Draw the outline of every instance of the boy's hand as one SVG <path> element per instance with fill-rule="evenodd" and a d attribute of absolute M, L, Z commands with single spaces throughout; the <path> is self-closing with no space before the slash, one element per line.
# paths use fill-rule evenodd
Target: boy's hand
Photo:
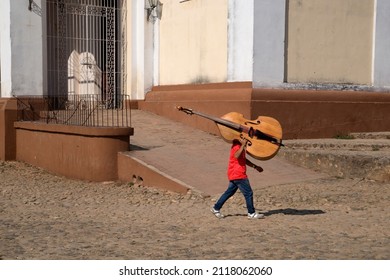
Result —
<path fill-rule="evenodd" d="M 248 140 L 245 138 L 240 138 L 240 142 L 242 146 L 243 145 L 245 148 L 248 143 Z"/>
<path fill-rule="evenodd" d="M 259 172 L 263 172 L 263 168 L 259 166 L 256 166 L 253 168 Z"/>

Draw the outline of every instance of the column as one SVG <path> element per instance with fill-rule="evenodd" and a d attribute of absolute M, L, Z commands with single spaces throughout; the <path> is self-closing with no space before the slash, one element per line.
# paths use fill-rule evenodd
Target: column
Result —
<path fill-rule="evenodd" d="M 246 1 L 234 0 L 229 0 L 228 13 L 228 64 L 227 79 L 229 82 L 238 81 L 252 81 L 253 57 L 253 39 L 254 35 L 253 30 L 253 16 L 254 18 L 253 10 L 254 2 L 261 2 L 263 1 L 244 0 Z"/>
<path fill-rule="evenodd" d="M 375 87 L 390 87 L 390 37 L 389 35 L 390 19 L 389 15 L 390 11 L 390 1 L 386 0 L 376 0 L 376 17 L 375 23 L 374 52 L 373 58 L 374 68 L 373 79 Z"/>
<path fill-rule="evenodd" d="M 286 5 L 287 0 L 264 0 L 260 1 L 254 1 L 254 44 L 253 48 L 254 52 L 253 71 L 253 87 L 276 86 L 283 84 L 285 76 L 285 51 L 286 15 Z"/>

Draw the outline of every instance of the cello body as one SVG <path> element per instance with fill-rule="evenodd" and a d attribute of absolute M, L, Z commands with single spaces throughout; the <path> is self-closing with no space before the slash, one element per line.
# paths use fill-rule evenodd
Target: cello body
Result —
<path fill-rule="evenodd" d="M 254 158 L 260 160 L 268 160 L 274 157 L 282 145 L 282 128 L 279 122 L 274 118 L 266 116 L 260 116 L 253 120 L 245 119 L 242 114 L 235 112 L 231 112 L 225 115 L 220 118 L 216 118 L 212 116 L 181 107 L 177 107 L 178 110 L 183 111 L 188 114 L 196 114 L 214 121 L 218 128 L 223 139 L 230 143 L 235 140 L 244 139 L 248 139 L 247 153 Z"/>
<path fill-rule="evenodd" d="M 251 136 L 250 133 L 243 133 L 217 123 L 221 135 L 224 140 L 230 143 L 235 139 L 246 138 L 249 142 L 247 149 L 247 153 L 253 157 L 260 160 L 268 160 L 274 157 L 280 149 L 282 136 L 282 128 L 279 122 L 275 118 L 264 116 L 260 116 L 255 120 L 249 120 L 244 118 L 242 114 L 236 112 L 232 112 L 220 117 L 223 119 L 228 120 L 233 122 L 237 122 L 246 127 L 253 128 L 254 131 L 259 131 L 265 135 L 275 139 L 277 142 L 271 141 L 267 136 L 266 139 L 256 135 Z"/>

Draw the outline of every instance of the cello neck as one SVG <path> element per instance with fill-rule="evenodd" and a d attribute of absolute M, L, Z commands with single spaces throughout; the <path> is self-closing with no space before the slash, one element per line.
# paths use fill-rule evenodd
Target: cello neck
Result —
<path fill-rule="evenodd" d="M 228 127 L 232 129 L 240 132 L 243 131 L 243 127 L 239 124 L 220 118 L 215 117 L 201 112 L 194 111 L 194 110 L 181 107 L 177 107 L 177 109 L 191 115 L 194 114 L 205 118 L 213 121 L 221 125 Z"/>
<path fill-rule="evenodd" d="M 242 128 L 240 124 L 235 123 L 228 120 L 223 120 L 225 119 L 215 117 L 210 115 L 199 112 L 194 111 L 193 113 L 199 116 L 206 118 L 215 122 L 219 124 L 230 128 L 237 131 L 242 131 Z"/>

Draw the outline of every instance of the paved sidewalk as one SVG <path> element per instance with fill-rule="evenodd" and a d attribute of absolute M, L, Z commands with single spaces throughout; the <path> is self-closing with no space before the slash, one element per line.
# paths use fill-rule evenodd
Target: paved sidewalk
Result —
<path fill-rule="evenodd" d="M 215 195 L 223 192 L 228 184 L 226 173 L 230 144 L 226 142 L 220 137 L 186 126 L 181 123 L 175 122 L 149 112 L 138 110 L 132 110 L 132 127 L 134 127 L 134 136 L 130 136 L 131 155 L 173 178 L 184 183 L 194 190 L 207 195 Z M 261 187 L 313 180 L 329 176 L 294 165 L 277 156 L 267 161 L 259 161 L 251 159 L 263 168 L 265 172 L 259 173 L 253 169 L 248 169 L 249 178 L 253 187 Z"/>

